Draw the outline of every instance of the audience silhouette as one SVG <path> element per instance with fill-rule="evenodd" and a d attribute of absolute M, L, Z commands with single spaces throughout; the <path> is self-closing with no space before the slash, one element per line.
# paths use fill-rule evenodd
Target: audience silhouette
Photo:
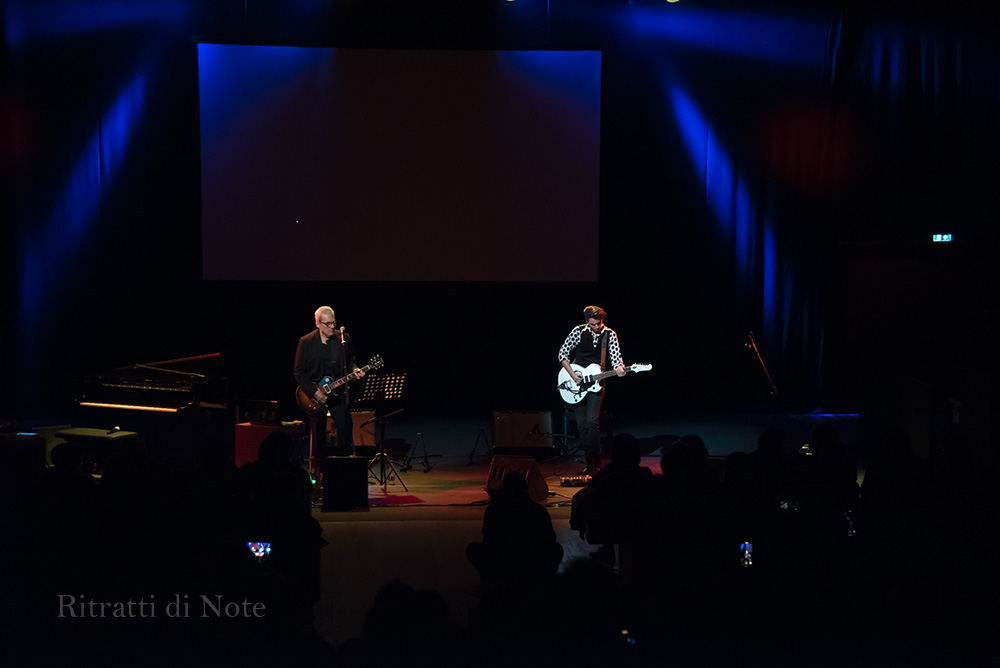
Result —
<path fill-rule="evenodd" d="M 590 482 L 573 496 L 570 528 L 579 532 L 590 543 L 602 546 L 590 555 L 608 563 L 616 562 L 615 545 L 628 554 L 638 529 L 637 524 L 638 516 L 635 510 L 639 503 L 639 494 L 653 473 L 649 468 L 641 465 L 641 454 L 638 440 L 632 434 L 622 433 L 613 438 L 610 462 L 593 476 Z"/>
<path fill-rule="evenodd" d="M 467 665 L 470 648 L 467 643 L 467 634 L 455 624 L 445 599 L 438 591 L 418 590 L 399 578 L 386 582 L 376 593 L 373 605 L 366 614 L 362 635 L 341 645 L 338 656 L 340 665 L 394 668 L 400 666 L 432 666 L 447 668 Z"/>
<path fill-rule="evenodd" d="M 318 570 L 321 529 L 302 500 L 302 472 L 286 462 L 286 437 L 278 435 L 262 446 L 261 460 L 238 477 L 230 460 L 230 471 L 208 470 L 198 462 L 156 460 L 138 435 L 115 439 L 112 447 L 90 457 L 74 442 L 59 443 L 50 451 L 53 464 L 33 491 L 0 490 L 0 525 L 11 549 L 2 550 L 4 620 L 5 659 L 18 666 L 79 665 L 213 666 L 301 659 L 330 661 L 333 649 L 312 628 L 312 606 L 319 592 Z M 270 541 L 273 551 L 264 559 L 253 556 L 246 543 L 252 540 Z M 220 604 L 220 615 L 204 614 L 203 595 Z M 267 613 L 256 616 L 240 605 L 244 601 L 260 604 Z"/>
<path fill-rule="evenodd" d="M 0 491 L 7 544 L 34 550 L 2 550 L 4 631 L 13 665 L 87 665 L 80 648 L 101 647 L 95 665 L 222 665 L 303 661 L 319 666 L 646 666 L 769 666 L 996 665 L 1000 655 L 989 641 L 997 583 L 993 561 L 998 535 L 995 471 L 974 465 L 970 441 L 956 428 L 936 432 L 929 458 L 918 457 L 904 430 L 888 431 L 866 444 L 861 486 L 855 456 L 829 423 L 819 422 L 808 437 L 808 448 L 796 448 L 779 429 L 762 430 L 753 450 L 729 454 L 723 470 L 711 468 L 706 443 L 693 433 L 663 447 L 657 474 L 642 466 L 636 439 L 624 433 L 614 440 L 611 462 L 578 495 L 570 525 L 595 544 L 620 546 L 617 567 L 601 556 L 566 561 L 547 508 L 529 499 L 524 475 L 510 472 L 484 512 L 481 542 L 469 544 L 466 555 L 482 577 L 478 600 L 464 625 L 456 622 L 441 591 L 415 589 L 399 578 L 386 583 L 376 595 L 360 636 L 334 648 L 316 633 L 312 611 L 320 590 L 319 556 L 325 541 L 309 506 L 311 479 L 291 461 L 292 439 L 279 431 L 261 444 L 257 462 L 208 475 L 196 466 L 155 461 L 137 437 L 104 457 L 98 478 L 79 448 L 67 442 L 56 447 L 40 484 Z M 67 595 L 118 600 L 141 590 L 159 598 L 161 618 L 152 620 L 52 619 L 52 601 Z M 162 612 L 173 596 L 208 592 L 229 599 L 250 599 L 266 604 L 266 618 L 165 620 Z M 271 552 L 262 558 L 247 548 L 250 541 L 270 543 Z"/>
<path fill-rule="evenodd" d="M 532 580 L 554 575 L 563 557 L 563 548 L 557 541 L 551 518 L 546 508 L 530 499 L 524 474 L 520 471 L 509 471 L 502 478 L 502 489 L 493 495 L 485 511 L 482 532 L 482 542 L 473 542 L 467 546 L 467 558 L 480 574 L 484 583 L 493 583 L 499 580 L 527 578 Z"/>

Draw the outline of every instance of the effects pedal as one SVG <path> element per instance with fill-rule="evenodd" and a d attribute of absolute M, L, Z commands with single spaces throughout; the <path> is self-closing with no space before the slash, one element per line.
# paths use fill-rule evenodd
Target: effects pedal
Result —
<path fill-rule="evenodd" d="M 584 486 L 592 480 L 592 476 L 588 475 L 579 475 L 577 476 L 561 477 L 561 486 L 568 487 L 573 487 Z"/>

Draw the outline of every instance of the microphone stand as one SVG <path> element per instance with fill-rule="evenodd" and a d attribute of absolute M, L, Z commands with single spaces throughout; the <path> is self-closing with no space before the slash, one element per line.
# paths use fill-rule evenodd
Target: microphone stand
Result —
<path fill-rule="evenodd" d="M 779 394 L 777 389 L 772 380 L 767 368 L 757 347 L 752 330 L 748 333 L 748 336 L 745 347 L 754 351 L 764 372 L 771 389 L 771 394 L 776 398 L 778 398 Z"/>

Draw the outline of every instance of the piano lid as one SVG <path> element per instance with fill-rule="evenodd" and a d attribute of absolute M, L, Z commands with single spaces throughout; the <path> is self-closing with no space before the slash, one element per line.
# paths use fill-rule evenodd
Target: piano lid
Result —
<path fill-rule="evenodd" d="M 194 408 L 223 409 L 227 407 L 228 381 L 214 370 L 204 368 L 206 362 L 217 362 L 221 357 L 221 353 L 208 354 L 118 367 L 107 373 L 85 379 L 85 395 L 78 400 L 79 406 L 162 412 L 179 412 Z M 199 370 L 187 370 L 168 367 L 198 362 Z"/>
<path fill-rule="evenodd" d="M 204 374 L 187 371 L 165 368 L 167 365 L 201 361 L 212 359 L 216 360 L 221 359 L 221 353 L 213 353 L 211 354 L 201 355 L 154 362 L 150 362 L 131 365 L 116 368 L 112 371 L 122 373 L 130 371 L 136 371 L 144 369 L 153 370 L 167 374 L 176 374 L 179 376 L 187 376 L 191 378 L 199 377 L 204 379 Z"/>

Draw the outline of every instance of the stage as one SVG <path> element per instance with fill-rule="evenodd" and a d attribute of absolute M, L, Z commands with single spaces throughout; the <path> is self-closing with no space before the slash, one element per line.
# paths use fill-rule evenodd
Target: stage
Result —
<path fill-rule="evenodd" d="M 398 474 L 380 485 L 375 474 L 369 476 L 368 507 L 338 512 L 325 512 L 318 506 L 312 514 L 320 522 L 327 545 L 322 552 L 322 595 L 315 609 L 315 628 L 325 640 L 337 646 L 359 635 L 379 588 L 397 577 L 419 590 L 434 590 L 443 596 L 456 623 L 463 626 L 482 595 L 478 574 L 464 556 L 467 543 L 481 539 L 483 512 L 489 499 L 488 483 L 494 456 L 492 449 L 493 437 L 490 414 L 480 418 L 465 416 L 446 421 L 398 420 L 387 426 L 386 439 L 397 457 L 391 460 Z M 843 442 L 854 449 L 857 445 L 858 417 L 853 415 L 754 415 L 698 416 L 688 419 L 617 419 L 615 433 L 631 433 L 640 439 L 644 465 L 659 474 L 660 447 L 685 434 L 698 434 L 706 441 L 712 466 L 721 475 L 725 457 L 735 451 L 751 452 L 762 429 L 773 425 L 784 429 L 790 449 L 805 443 L 812 425 L 821 420 L 835 424 Z M 536 464 L 548 490 L 546 504 L 564 554 L 562 569 L 573 560 L 587 556 L 599 546 L 589 545 L 569 525 L 572 497 L 581 487 L 562 485 L 563 479 L 577 476 L 584 466 L 582 454 L 576 451 L 573 438 L 564 447 L 557 445 L 548 456 L 540 448 Z"/>

